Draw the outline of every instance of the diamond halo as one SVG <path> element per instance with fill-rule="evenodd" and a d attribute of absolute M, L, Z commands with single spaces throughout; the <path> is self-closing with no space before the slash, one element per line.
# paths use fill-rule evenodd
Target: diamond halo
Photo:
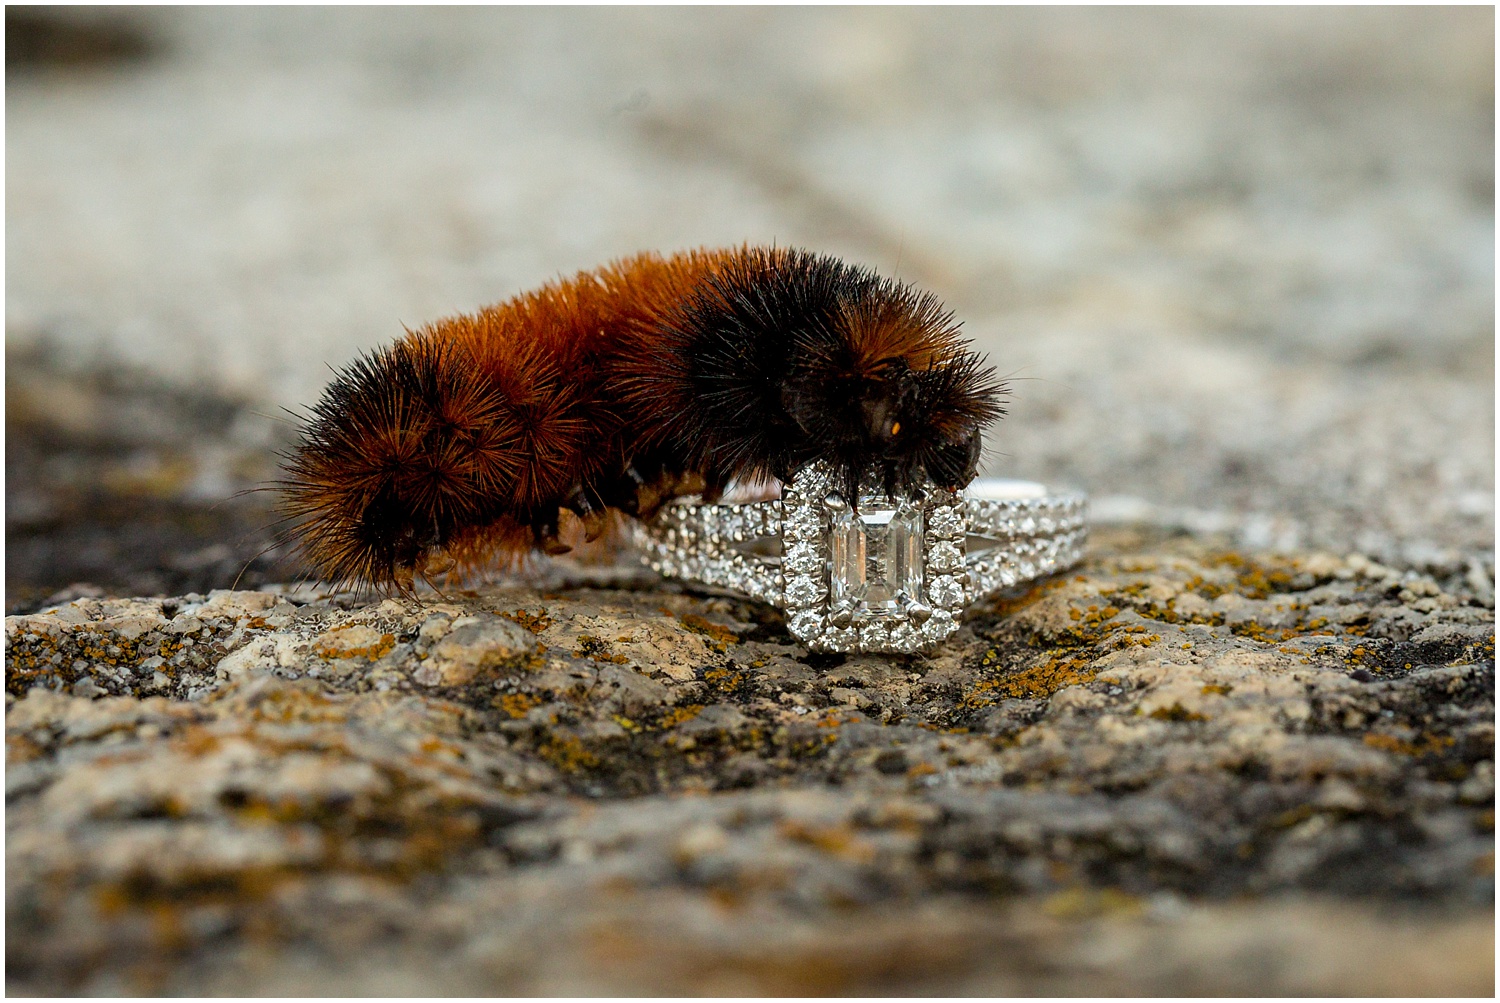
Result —
<path fill-rule="evenodd" d="M 965 607 L 988 593 L 1064 569 L 1080 559 L 1086 532 L 1086 502 L 1080 493 L 1052 493 L 1032 483 L 981 478 L 961 493 L 926 484 L 914 498 L 890 498 L 878 493 L 863 494 L 854 507 L 836 493 L 830 467 L 820 462 L 804 467 L 778 500 L 715 505 L 684 498 L 666 506 L 651 523 L 638 526 L 637 537 L 646 564 L 663 574 L 736 590 L 785 609 L 789 633 L 815 651 L 909 654 L 932 648 L 957 630 Z"/>

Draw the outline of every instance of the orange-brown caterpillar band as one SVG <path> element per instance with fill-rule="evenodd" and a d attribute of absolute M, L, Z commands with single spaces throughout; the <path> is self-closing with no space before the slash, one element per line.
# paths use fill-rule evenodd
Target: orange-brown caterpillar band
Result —
<path fill-rule="evenodd" d="M 941 486 L 959 488 L 975 475 L 982 427 L 1003 415 L 1000 383 L 958 336 L 957 324 L 934 297 L 839 260 L 798 250 L 750 248 L 662 255 L 647 253 L 529 292 L 499 305 L 427 325 L 342 369 L 312 413 L 282 482 L 291 538 L 315 572 L 333 581 L 407 590 L 416 575 L 469 572 L 541 549 L 557 552 L 560 513 L 578 515 L 593 539 L 615 512 L 644 518 L 675 494 L 702 492 L 712 499 L 732 480 L 791 480 L 808 461 L 826 458 L 838 471 L 850 498 L 873 470 L 889 490 L 908 488 L 924 474 Z"/>

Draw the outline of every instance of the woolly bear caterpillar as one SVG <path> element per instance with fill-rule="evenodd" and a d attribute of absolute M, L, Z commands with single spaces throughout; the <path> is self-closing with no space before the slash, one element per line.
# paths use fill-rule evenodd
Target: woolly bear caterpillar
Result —
<path fill-rule="evenodd" d="M 328 580 L 409 592 L 416 576 L 471 573 L 495 562 L 513 562 L 535 549 L 560 553 L 559 517 L 567 512 L 581 519 L 590 541 L 603 533 L 613 512 L 646 519 L 674 495 L 700 494 L 713 501 L 729 481 L 791 480 L 805 463 L 821 458 L 833 464 L 852 499 L 864 481 L 881 481 L 887 493 L 910 490 L 924 475 L 943 488 L 959 489 L 976 475 L 982 428 L 1003 415 L 1000 384 L 935 297 L 834 258 L 800 250 L 747 248 L 632 257 L 478 311 L 432 323 L 340 370 L 311 414 L 281 483 L 290 539 L 311 568 Z"/>

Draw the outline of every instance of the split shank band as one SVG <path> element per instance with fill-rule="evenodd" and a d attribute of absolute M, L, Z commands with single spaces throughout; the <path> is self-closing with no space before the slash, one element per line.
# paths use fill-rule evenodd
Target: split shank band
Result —
<path fill-rule="evenodd" d="M 801 471 L 779 500 L 710 505 L 686 498 L 665 506 L 650 523 L 639 526 L 637 540 L 648 566 L 667 576 L 738 591 L 786 610 L 789 632 L 815 651 L 913 653 L 932 647 L 955 631 L 965 607 L 991 594 L 1064 569 L 1079 561 L 1086 536 L 1087 503 L 1082 493 L 1052 491 L 1032 482 L 980 478 L 958 493 L 930 487 L 913 499 L 862 495 L 857 511 L 835 492 L 828 467 L 818 462 Z"/>

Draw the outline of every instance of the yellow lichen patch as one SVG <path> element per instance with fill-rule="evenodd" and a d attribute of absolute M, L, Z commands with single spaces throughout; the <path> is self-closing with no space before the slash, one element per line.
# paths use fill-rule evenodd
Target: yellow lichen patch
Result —
<path fill-rule="evenodd" d="M 495 702 L 508 716 L 514 719 L 522 718 L 533 708 L 539 706 L 542 702 L 540 698 L 530 693 L 507 693 L 498 697 Z"/>
<path fill-rule="evenodd" d="M 575 736 L 553 732 L 538 746 L 537 753 L 552 766 L 565 773 L 572 773 L 597 767 L 601 761 Z"/>
<path fill-rule="evenodd" d="M 1373 644 L 1360 644 L 1349 650 L 1343 655 L 1346 664 L 1355 669 L 1366 669 L 1377 675 L 1386 672 L 1386 667 L 1380 650 L 1376 649 Z M 1405 669 L 1409 670 L 1414 667 L 1409 662 L 1404 664 Z"/>
<path fill-rule="evenodd" d="M 1137 626 L 1125 627 L 1109 635 L 1101 645 L 1103 649 L 1110 651 L 1117 651 L 1132 647 L 1148 647 L 1163 640 L 1159 634 L 1147 633 L 1143 627 Z"/>
<path fill-rule="evenodd" d="M 1230 589 L 1247 598 L 1264 599 L 1273 593 L 1289 591 L 1298 569 L 1293 563 L 1271 564 L 1252 561 L 1235 552 L 1229 552 L 1208 558 L 1204 563 L 1211 567 L 1230 567 L 1234 573 L 1234 582 Z M 1225 590 L 1219 586 L 1220 595 Z M 1214 598 L 1201 592 L 1207 598 Z"/>
<path fill-rule="evenodd" d="M 1091 604 L 1084 608 L 1072 607 L 1068 613 L 1072 626 L 1057 632 L 1066 649 L 1053 652 L 1038 664 L 981 680 L 969 688 L 960 700 L 960 707 L 971 710 L 989 706 L 1003 699 L 1043 699 L 1064 688 L 1092 681 L 1096 674 L 1092 662 L 1106 651 L 1153 644 L 1161 640 L 1160 635 L 1147 633 L 1147 628 L 1138 624 L 1114 624 L 1121 611 L 1119 606 Z M 1003 660 L 1002 652 L 993 648 L 980 657 L 980 668 L 999 667 Z"/>
<path fill-rule="evenodd" d="M 1089 655 L 1072 655 L 1060 654 L 1050 657 L 1040 664 L 1008 673 L 997 678 L 980 681 L 970 688 L 961 699 L 960 706 L 969 709 L 981 708 L 1005 699 L 1045 699 L 1063 688 L 1092 681 L 1097 673 Z"/>
<path fill-rule="evenodd" d="M 680 622 L 689 631 L 710 638 L 710 646 L 716 651 L 722 653 L 732 644 L 739 644 L 740 636 L 726 627 L 713 623 L 705 618 L 696 614 L 687 613 L 680 616 Z"/>
<path fill-rule="evenodd" d="M 1079 630 L 1096 627 L 1118 615 L 1120 610 L 1117 606 L 1109 605 L 1101 607 L 1094 603 L 1082 610 L 1075 607 L 1069 610 L 1069 618 L 1079 624 Z"/>
<path fill-rule="evenodd" d="M 663 729 L 669 729 L 693 719 L 703 710 L 703 704 L 688 704 L 675 707 L 660 719 L 659 727 Z"/>
<path fill-rule="evenodd" d="M 705 670 L 703 675 L 704 679 L 722 693 L 735 693 L 745 685 L 745 677 L 743 673 L 729 668 L 718 667 Z"/>
<path fill-rule="evenodd" d="M 1273 628 L 1251 621 L 1231 625 L 1230 630 L 1234 635 L 1268 644 L 1275 644 L 1303 636 L 1334 636 L 1335 631 L 1329 628 L 1327 619 L 1319 617 L 1288 628 Z"/>
<path fill-rule="evenodd" d="M 1231 552 L 1208 557 L 1201 563 L 1209 569 L 1228 569 L 1229 574 L 1193 574 L 1180 584 L 1185 592 L 1211 601 L 1226 595 L 1236 595 L 1247 599 L 1262 600 L 1291 591 L 1300 569 L 1295 561 L 1272 563 L 1252 561 L 1239 554 Z M 1160 586 L 1147 582 L 1136 582 L 1116 588 L 1114 593 L 1134 599 L 1133 605 L 1142 616 L 1164 622 L 1221 625 L 1225 616 L 1220 611 L 1187 613 L 1176 609 L 1176 600 L 1151 595 Z M 1252 626 L 1250 630 L 1267 630 L 1267 640 L 1282 639 L 1321 628 L 1326 623 L 1313 626 L 1299 625 L 1281 638 L 1276 630 Z M 1301 609 L 1300 604 L 1291 604 L 1291 610 Z M 1241 632 L 1236 624 L 1235 633 Z"/>
<path fill-rule="evenodd" d="M 127 637 L 105 630 L 77 629 L 63 635 L 52 629 L 36 629 L 21 627 L 8 632 L 5 662 L 7 691 L 18 696 L 39 681 L 73 682 L 82 674 L 73 667 L 76 661 L 116 667 L 136 667 L 147 657 L 158 654 L 164 661 L 157 671 L 170 676 L 179 669 L 170 660 L 184 649 L 182 639 Z"/>
<path fill-rule="evenodd" d="M 1290 588 L 1294 569 L 1250 565 L 1237 555 L 1232 554 L 1210 559 L 1209 564 L 1227 565 L 1241 570 L 1241 574 L 1234 582 L 1227 584 L 1209 581 L 1202 576 L 1192 576 L 1182 587 L 1189 593 L 1209 599 L 1231 594 L 1251 599 L 1266 599 L 1274 592 L 1283 592 Z M 1270 626 L 1252 619 L 1229 624 L 1228 629 L 1235 636 L 1266 644 L 1279 644 L 1299 637 L 1345 635 L 1362 638 L 1368 631 L 1368 624 L 1332 625 L 1326 617 L 1305 617 L 1306 606 L 1301 603 L 1281 601 L 1276 608 L 1277 614 L 1290 613 L 1302 614 L 1289 626 Z M 1178 609 L 1178 599 L 1154 600 L 1149 597 L 1152 586 L 1147 583 L 1134 583 L 1114 590 L 1113 594 L 1129 598 L 1132 609 L 1143 618 L 1176 625 L 1225 626 L 1225 614 L 1219 610 L 1203 611 Z"/>
<path fill-rule="evenodd" d="M 347 624 L 332 628 L 313 641 L 313 652 L 319 657 L 332 660 L 340 659 L 361 658 L 374 661 L 383 657 L 393 649 L 396 642 L 393 634 L 380 632 L 370 626 L 359 624 Z"/>
<path fill-rule="evenodd" d="M 59 638 L 49 631 L 20 628 L 11 632 L 8 639 L 5 662 L 8 685 L 15 680 L 28 678 L 38 673 L 50 672 L 57 667 L 49 660 L 59 653 Z"/>
<path fill-rule="evenodd" d="M 1363 742 L 1370 747 L 1401 755 L 1420 757 L 1440 754 L 1454 745 L 1454 739 L 1448 736 L 1424 735 L 1415 741 L 1409 742 L 1390 735 L 1374 733 L 1363 736 Z"/>
<path fill-rule="evenodd" d="M 534 634 L 540 634 L 553 624 L 554 620 L 543 610 L 533 613 L 524 609 L 517 609 L 510 611 L 499 611 L 498 615 L 519 625 Z"/>

